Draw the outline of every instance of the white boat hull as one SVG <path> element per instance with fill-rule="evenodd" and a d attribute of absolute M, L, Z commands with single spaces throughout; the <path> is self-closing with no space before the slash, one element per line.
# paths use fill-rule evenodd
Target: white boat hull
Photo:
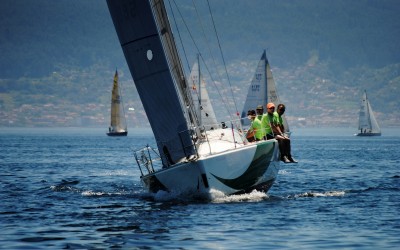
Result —
<path fill-rule="evenodd" d="M 141 177 L 142 182 L 146 190 L 152 193 L 156 193 L 161 190 L 169 192 L 195 194 L 203 196 L 207 196 L 214 191 L 219 191 L 226 195 L 250 192 L 255 189 L 267 192 L 272 185 L 278 174 L 279 162 L 279 155 L 278 144 L 276 140 L 269 140 L 247 145 L 233 149 L 218 153 L 201 156 L 197 159 L 175 165 Z"/>

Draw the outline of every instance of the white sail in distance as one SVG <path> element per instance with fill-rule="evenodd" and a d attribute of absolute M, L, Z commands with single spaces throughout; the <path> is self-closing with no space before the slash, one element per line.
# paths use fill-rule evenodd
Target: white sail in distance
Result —
<path fill-rule="evenodd" d="M 199 122 L 200 126 L 203 126 L 206 130 L 215 129 L 218 124 L 216 116 L 212 105 L 209 96 L 204 79 L 201 74 L 200 68 L 199 57 L 197 57 L 198 61 L 194 63 L 189 78 L 189 86 L 191 87 L 191 91 L 192 97 L 194 101 L 194 104 L 198 113 Z"/>
<path fill-rule="evenodd" d="M 374 115 L 371 105 L 368 99 L 366 91 L 364 91 L 361 101 L 360 109 L 359 114 L 359 122 L 358 129 L 361 132 L 356 135 L 362 136 L 373 135 L 381 135 L 381 130 Z"/>
<path fill-rule="evenodd" d="M 127 126 L 125 114 L 123 104 L 120 87 L 119 84 L 119 79 L 118 72 L 116 69 L 114 76 L 112 92 L 111 99 L 111 114 L 109 132 L 106 134 L 111 136 L 114 135 L 127 135 Z"/>
<path fill-rule="evenodd" d="M 269 62 L 266 55 L 265 49 L 259 61 L 251 83 L 249 87 L 244 105 L 241 116 L 243 125 L 247 126 L 251 123 L 246 118 L 248 110 L 255 110 L 258 105 L 262 105 L 266 112 L 266 104 L 270 102 L 274 103 L 276 107 L 282 103 L 279 97 L 275 82 Z M 282 116 L 285 130 L 285 132 L 290 134 L 290 130 L 285 114 Z"/>

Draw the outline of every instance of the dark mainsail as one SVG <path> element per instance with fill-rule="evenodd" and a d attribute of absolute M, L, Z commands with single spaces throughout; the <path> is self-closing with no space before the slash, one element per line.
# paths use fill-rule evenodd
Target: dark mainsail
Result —
<path fill-rule="evenodd" d="M 173 41 L 171 29 L 169 25 L 163 1 L 127 0 L 108 0 L 107 4 L 122 48 L 128 65 L 155 137 L 159 151 L 164 153 L 163 162 L 166 166 L 172 164 L 182 158 L 194 154 L 194 149 L 189 131 L 189 123 L 196 125 L 196 116 L 190 111 L 186 111 L 186 107 L 192 107 L 191 100 L 187 97 L 186 92 L 190 93 L 186 88 L 186 82 L 175 45 Z"/>

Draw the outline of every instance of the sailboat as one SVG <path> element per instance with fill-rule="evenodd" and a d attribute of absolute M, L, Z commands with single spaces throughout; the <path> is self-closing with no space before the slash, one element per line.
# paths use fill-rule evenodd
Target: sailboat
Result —
<path fill-rule="evenodd" d="M 109 136 L 127 136 L 128 132 L 122 99 L 118 82 L 118 73 L 116 69 L 113 82 L 112 94 L 111 99 L 111 116 L 109 130 L 107 134 Z"/>
<path fill-rule="evenodd" d="M 246 119 L 248 110 L 255 110 L 258 105 L 261 105 L 265 107 L 266 104 L 270 102 L 274 103 L 276 107 L 281 103 L 277 90 L 274 78 L 273 77 L 270 65 L 266 55 L 265 49 L 259 61 L 251 83 L 248 89 L 248 91 L 242 112 L 241 116 L 243 125 L 248 126 L 250 123 L 248 119 Z M 290 129 L 285 115 L 282 115 L 284 128 L 285 128 L 285 133 L 290 134 Z"/>
<path fill-rule="evenodd" d="M 156 141 L 156 147 L 147 146 L 134 152 L 135 159 L 141 173 L 141 182 L 145 190 L 150 193 L 167 192 L 186 196 L 186 195 L 212 199 L 214 193 L 227 195 L 250 192 L 254 190 L 268 191 L 277 177 L 279 164 L 278 157 L 279 152 L 277 141 L 273 139 L 250 144 L 238 128 L 240 124 L 240 119 L 229 121 L 230 127 L 205 131 L 201 128 L 193 100 L 190 91 L 190 87 L 185 76 L 169 22 L 163 0 L 131 0 L 119 1 L 107 0 L 108 7 L 124 54 Z"/>
<path fill-rule="evenodd" d="M 189 86 L 191 86 L 191 92 L 197 114 L 199 118 L 199 122 L 200 126 L 203 126 L 205 130 L 214 129 L 218 127 L 218 124 L 216 116 L 209 97 L 208 92 L 206 88 L 206 84 L 201 74 L 200 68 L 199 55 L 197 55 L 197 62 L 195 62 L 192 68 L 189 78 Z"/>
<path fill-rule="evenodd" d="M 359 114 L 359 122 L 358 129 L 361 131 L 355 135 L 359 136 L 381 136 L 381 130 L 376 120 L 371 106 L 367 97 L 367 94 L 365 89 L 362 97 L 360 109 Z"/>

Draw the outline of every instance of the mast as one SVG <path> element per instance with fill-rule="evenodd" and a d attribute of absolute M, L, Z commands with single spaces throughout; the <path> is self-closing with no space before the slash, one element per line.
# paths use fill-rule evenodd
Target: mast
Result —
<path fill-rule="evenodd" d="M 199 117 L 198 115 L 199 123 L 200 125 L 204 125 L 202 123 L 202 97 L 202 88 L 201 83 L 202 79 L 201 78 L 200 63 L 199 58 L 199 54 L 197 54 L 198 73 L 198 84 L 199 88 L 198 93 L 199 97 L 198 95 L 199 100 L 198 111 Z"/>
<path fill-rule="evenodd" d="M 192 98 L 190 92 L 190 88 L 187 83 L 183 68 L 174 39 L 171 27 L 168 18 L 164 3 L 164 0 L 149 0 L 153 8 L 153 13 L 155 22 L 158 27 L 162 44 L 164 47 L 165 56 L 167 57 L 170 69 L 173 75 L 173 79 L 177 85 L 177 89 L 179 90 L 181 101 L 183 106 L 183 110 L 188 109 L 189 122 L 195 127 L 198 127 L 200 123 L 195 111 Z"/>

